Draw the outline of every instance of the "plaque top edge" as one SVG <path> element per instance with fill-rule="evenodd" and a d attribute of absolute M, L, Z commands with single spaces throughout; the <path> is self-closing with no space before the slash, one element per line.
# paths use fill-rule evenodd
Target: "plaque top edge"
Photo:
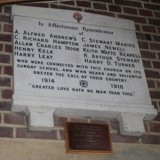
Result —
<path fill-rule="evenodd" d="M 16 5 L 12 5 L 12 17 L 15 16 L 22 16 L 36 18 L 46 19 L 63 21 L 77 23 L 77 19 L 76 21 L 74 17 L 73 19 L 73 14 L 77 12 L 77 11 L 68 10 L 57 9 L 45 8 L 39 7 L 37 11 L 37 7 L 32 7 Z M 118 28 L 130 30 L 135 30 L 134 21 L 130 20 L 123 19 L 112 17 L 100 15 L 90 13 L 82 12 L 78 11 L 79 12 L 78 13 L 82 14 L 83 18 L 81 21 L 81 23 L 92 25 L 96 24 L 103 24 L 104 27 Z M 98 23 L 97 22 L 98 20 Z"/>

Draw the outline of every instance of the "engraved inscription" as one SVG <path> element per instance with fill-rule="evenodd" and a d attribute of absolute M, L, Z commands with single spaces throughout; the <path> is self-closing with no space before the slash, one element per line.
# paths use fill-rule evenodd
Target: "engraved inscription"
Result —
<path fill-rule="evenodd" d="M 141 101 L 140 94 L 138 89 L 144 81 L 145 76 L 142 63 L 141 57 L 138 49 L 138 45 L 133 37 L 134 33 L 130 31 L 91 25 L 87 25 L 78 23 L 73 23 L 34 18 L 24 17 L 23 18 L 19 17 L 14 23 L 14 53 L 15 75 L 20 80 L 15 82 L 15 87 L 18 88 L 17 92 L 23 92 L 24 94 L 46 96 L 60 97 L 69 98 L 74 97 L 84 99 L 87 97 L 91 100 L 97 99 L 103 101 L 107 101 L 113 98 L 115 102 L 124 102 L 131 101 L 129 102 Z M 23 89 L 19 87 L 19 81 L 23 84 Z M 28 24 L 24 25 L 27 19 Z M 22 23 L 22 27 L 18 25 Z"/>

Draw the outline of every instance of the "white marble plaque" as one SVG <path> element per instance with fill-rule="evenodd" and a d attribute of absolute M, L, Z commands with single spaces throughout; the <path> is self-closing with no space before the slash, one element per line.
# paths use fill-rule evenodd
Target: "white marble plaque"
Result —
<path fill-rule="evenodd" d="M 64 110 L 64 114 L 67 114 L 66 108 L 69 113 L 75 115 L 73 110 L 76 109 L 77 115 L 83 113 L 79 110 L 94 111 L 104 111 L 107 113 L 104 117 L 110 112 L 112 113 L 131 112 L 145 114 L 151 113 L 152 116 L 156 114 L 151 103 L 142 62 L 135 34 L 133 22 L 125 20 L 119 20 L 116 22 L 115 18 L 100 16 L 94 16 L 90 14 L 72 11 L 68 11 L 40 9 L 36 11 L 30 7 L 13 6 L 13 33 L 14 67 L 14 87 L 13 110 L 18 111 L 26 109 L 28 106 L 39 107 L 50 107 L 56 109 Z M 78 18 L 74 15 L 78 14 Z M 39 14 L 43 12 L 45 14 Z"/>

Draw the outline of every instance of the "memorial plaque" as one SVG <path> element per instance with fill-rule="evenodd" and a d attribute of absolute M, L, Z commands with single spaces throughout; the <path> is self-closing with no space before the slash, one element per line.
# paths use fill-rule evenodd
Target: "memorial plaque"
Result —
<path fill-rule="evenodd" d="M 65 134 L 66 152 L 69 153 L 85 153 L 104 154 L 108 154 L 112 153 L 112 148 L 110 136 L 109 125 L 105 124 L 101 124 L 83 123 L 79 123 L 67 122 L 65 125 Z"/>
<path fill-rule="evenodd" d="M 134 130 L 139 132 L 144 131 L 143 122 L 143 118 L 150 120 L 156 115 L 156 111 L 152 105 L 148 89 L 142 61 L 134 29 L 134 25 L 133 21 L 126 20 L 74 11 L 38 8 L 31 7 L 13 6 L 12 15 L 13 13 L 13 37 L 14 71 L 14 82 L 13 111 L 24 111 L 28 108 L 31 113 L 35 114 L 35 108 L 39 108 L 42 113 L 44 109 L 49 114 L 46 110 L 51 108 L 59 114 L 65 116 L 78 116 L 105 117 L 123 119 L 121 123 L 129 124 L 131 125 L 134 118 L 135 127 L 126 127 L 122 124 L 124 129 L 130 128 L 130 131 Z M 35 120 L 40 112 L 36 111 Z M 143 124 L 138 126 L 137 130 L 137 124 Z"/>
<path fill-rule="evenodd" d="M 141 58 L 139 51 L 138 45 L 136 40 L 136 36 L 134 31 L 115 28 L 77 23 L 70 22 L 56 21 L 48 19 L 44 19 L 18 16 L 14 18 L 14 33 L 13 37 L 14 51 L 14 87 L 15 89 L 14 94 L 30 96 L 48 97 L 68 99 L 77 99 L 83 101 L 89 101 L 108 102 L 110 101 L 120 103 L 150 103 L 149 95 Z"/>

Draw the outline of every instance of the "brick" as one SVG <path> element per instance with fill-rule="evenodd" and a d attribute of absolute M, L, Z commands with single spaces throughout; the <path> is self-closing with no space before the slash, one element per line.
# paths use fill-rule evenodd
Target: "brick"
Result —
<path fill-rule="evenodd" d="M 6 44 L 5 45 L 5 52 L 8 52 L 12 53 L 12 45 Z"/>
<path fill-rule="evenodd" d="M 155 50 L 160 50 L 160 43 L 150 43 L 150 49 Z"/>
<path fill-rule="evenodd" d="M 160 102 L 158 102 L 159 109 L 158 107 L 157 111 L 160 112 Z"/>
<path fill-rule="evenodd" d="M 50 131 L 43 131 L 45 132 L 39 131 L 30 131 L 26 128 L 17 128 L 16 131 L 16 138 L 27 138 L 42 139 L 57 139 L 57 131 L 55 130 L 48 132 Z"/>
<path fill-rule="evenodd" d="M 141 52 L 141 57 L 144 58 L 152 59 L 156 59 L 156 55 L 155 52 L 147 51 L 141 50 L 140 54 Z"/>
<path fill-rule="evenodd" d="M 135 16 L 127 15 L 118 14 L 118 18 L 120 18 L 132 20 L 136 23 L 140 23 L 144 24 L 148 23 L 146 21 L 146 18 L 142 17 Z"/>
<path fill-rule="evenodd" d="M 159 111 L 157 115 L 153 120 L 155 121 L 160 122 L 160 113 Z"/>
<path fill-rule="evenodd" d="M 0 22 L 11 22 L 10 17 L 11 16 L 1 15 L 0 16 Z"/>
<path fill-rule="evenodd" d="M 75 4 L 73 0 L 69 0 L 71 1 L 60 1 L 60 3 L 68 5 L 73 5 L 74 7 Z"/>
<path fill-rule="evenodd" d="M 8 124 L 16 124 L 25 125 L 26 124 L 25 120 L 25 116 L 23 115 L 13 113 L 11 114 L 8 113 L 4 114 L 4 122 Z"/>
<path fill-rule="evenodd" d="M 67 118 L 61 117 L 57 117 L 55 114 L 54 119 L 54 125 L 60 127 L 64 127 L 65 122 L 67 121 Z"/>
<path fill-rule="evenodd" d="M 55 4 L 51 4 L 51 8 L 65 9 L 71 10 L 82 11 L 82 9 L 80 8 L 67 6 L 60 6 Z"/>
<path fill-rule="evenodd" d="M 115 4 L 120 5 L 129 6 L 138 8 L 142 8 L 142 6 L 141 2 L 134 1 L 124 0 L 115 0 Z"/>
<path fill-rule="evenodd" d="M 91 0 L 93 1 L 102 2 L 109 3 L 113 3 L 112 0 Z"/>
<path fill-rule="evenodd" d="M 117 120 L 115 119 L 111 120 L 109 120 L 110 125 L 112 130 L 118 130 L 119 132 L 119 124 Z"/>
<path fill-rule="evenodd" d="M 112 136 L 112 142 L 116 142 L 125 143 L 139 143 L 139 137 L 129 136 L 123 136 L 115 133 L 113 134 L 112 134 L 111 138 Z"/>
<path fill-rule="evenodd" d="M 60 6 L 57 4 L 51 4 L 50 7 L 53 8 L 58 8 L 59 10 Z"/>
<path fill-rule="evenodd" d="M 141 31 L 141 29 L 140 25 L 135 24 L 136 31 Z"/>
<path fill-rule="evenodd" d="M 3 44 L 0 44 L 0 51 L 4 50 L 3 49 Z"/>
<path fill-rule="evenodd" d="M 160 91 L 150 91 L 150 95 L 152 99 L 160 99 Z"/>
<path fill-rule="evenodd" d="M 144 68 L 152 68 L 151 63 L 152 62 L 144 60 L 142 61 L 143 63 Z"/>
<path fill-rule="evenodd" d="M 91 8 L 91 3 L 88 1 L 81 1 L 77 0 L 77 6 L 86 7 Z"/>
<path fill-rule="evenodd" d="M 158 0 L 151 0 L 151 2 L 156 3 L 158 3 L 159 5 L 160 1 Z"/>
<path fill-rule="evenodd" d="M 160 124 L 158 123 L 149 123 L 149 126 L 148 124 L 150 132 L 160 132 Z"/>
<path fill-rule="evenodd" d="M 12 138 L 13 136 L 13 128 L 7 127 L 0 127 L 0 137 Z"/>
<path fill-rule="evenodd" d="M 151 78 L 160 79 L 160 73 L 158 71 L 146 70 L 145 69 L 145 73 L 147 78 Z"/>
<path fill-rule="evenodd" d="M 160 20 L 158 19 L 154 19 L 148 18 L 149 24 L 153 25 L 160 26 Z"/>
<path fill-rule="evenodd" d="M 156 84 L 157 88 L 160 88 L 160 81 L 156 81 Z"/>
<path fill-rule="evenodd" d="M 0 63 L 10 63 L 10 56 L 8 55 L 0 55 Z"/>
<path fill-rule="evenodd" d="M 11 35 L 5 34 L 0 34 L 0 41 L 11 42 Z"/>
<path fill-rule="evenodd" d="M 113 13 L 110 13 L 102 11 L 90 10 L 91 9 L 86 9 L 83 11 L 96 14 L 108 16 L 115 17 L 117 16 Z"/>
<path fill-rule="evenodd" d="M 139 48 L 142 49 L 149 49 L 149 47 L 148 42 L 144 41 L 138 41 Z"/>
<path fill-rule="evenodd" d="M 148 132 L 149 131 L 148 126 L 148 122 L 146 121 L 144 121 L 144 127 L 146 132 Z"/>
<path fill-rule="evenodd" d="M 154 12 L 155 18 L 160 18 L 160 12 Z"/>
<path fill-rule="evenodd" d="M 4 74 L 12 76 L 13 74 L 13 67 L 11 66 L 4 66 Z"/>
<path fill-rule="evenodd" d="M 151 0 L 142 0 L 140 1 L 148 2 Z"/>
<path fill-rule="evenodd" d="M 157 27 L 157 30 L 159 34 L 160 32 L 160 27 Z"/>
<path fill-rule="evenodd" d="M 160 69 L 160 60 L 159 62 L 153 61 L 152 64 L 153 62 L 153 67 L 157 69 Z"/>
<path fill-rule="evenodd" d="M 155 82 L 152 80 L 147 80 L 148 87 L 151 88 L 155 88 Z"/>
<path fill-rule="evenodd" d="M 59 130 L 60 140 L 64 140 L 64 130 L 60 129 L 62 130 Z"/>
<path fill-rule="evenodd" d="M 160 58 L 160 53 L 157 53 L 158 57 L 159 60 Z"/>
<path fill-rule="evenodd" d="M 149 32 L 156 33 L 156 30 L 154 26 L 147 26 L 143 25 L 142 28 L 143 31 L 145 32 Z"/>
<path fill-rule="evenodd" d="M 11 6 L 5 6 L 4 9 L 4 13 L 12 14 L 11 13 Z"/>
<path fill-rule="evenodd" d="M 139 14 L 143 16 L 153 16 L 152 12 L 149 10 L 143 9 L 139 9 Z"/>
<path fill-rule="evenodd" d="M 4 67 L 0 66 L 0 74 L 2 74 L 2 68 Z"/>
<path fill-rule="evenodd" d="M 160 9 L 160 5 L 156 4 L 146 3 L 144 3 L 144 8 L 151 10 L 155 10 L 159 11 Z"/>
<path fill-rule="evenodd" d="M 154 41 L 160 42 L 160 36 L 158 35 L 152 35 Z"/>
<path fill-rule="evenodd" d="M 122 10 L 120 6 L 113 5 L 109 5 L 109 7 L 108 5 L 109 11 L 114 12 L 120 12 L 121 14 Z"/>
<path fill-rule="evenodd" d="M 150 34 L 136 33 L 137 39 L 142 40 L 146 40 L 151 41 L 152 39 L 151 35 Z"/>
<path fill-rule="evenodd" d="M 12 25 L 10 24 L 4 24 L 4 32 L 12 32 Z"/>
<path fill-rule="evenodd" d="M 138 15 L 138 13 L 137 9 L 128 7 L 124 7 L 123 9 L 124 13 L 132 14 L 137 15 Z"/>
<path fill-rule="evenodd" d="M 157 101 L 152 101 L 152 106 L 153 104 L 154 108 L 158 110 L 158 106 Z"/>
<path fill-rule="evenodd" d="M 152 38 L 150 34 L 145 34 L 146 38 L 146 40 L 151 41 L 152 41 Z"/>
<path fill-rule="evenodd" d="M 154 135 L 143 135 L 141 139 L 142 143 L 147 144 L 160 144 L 160 136 Z"/>
<path fill-rule="evenodd" d="M 27 6 L 39 7 L 48 8 L 50 6 L 46 3 L 26 3 L 23 5 Z M 22 5 L 24 4 L 20 4 Z"/>
<path fill-rule="evenodd" d="M 6 101 L 8 102 L 4 101 L 0 101 L 0 110 L 5 111 L 10 111 L 11 109 L 11 102 Z"/>
<path fill-rule="evenodd" d="M 2 90 L 2 98 L 7 99 L 11 99 L 12 97 L 13 91 L 8 89 L 4 90 Z"/>
<path fill-rule="evenodd" d="M 93 7 L 96 9 L 104 10 L 108 9 L 106 7 L 106 4 L 97 3 L 93 3 Z"/>
<path fill-rule="evenodd" d="M 9 87 L 11 84 L 11 79 L 6 77 L 0 77 L 0 86 L 5 87 Z"/>

